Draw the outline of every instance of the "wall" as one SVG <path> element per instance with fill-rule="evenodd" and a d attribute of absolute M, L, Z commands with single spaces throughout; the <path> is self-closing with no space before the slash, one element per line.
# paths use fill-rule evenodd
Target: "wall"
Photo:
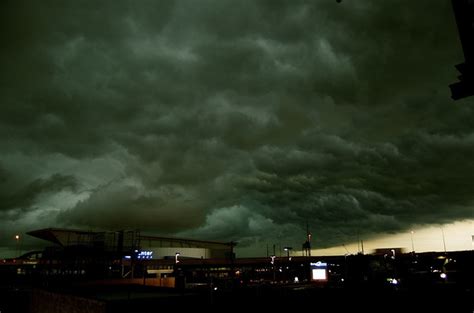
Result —
<path fill-rule="evenodd" d="M 33 313 L 62 313 L 66 312 L 69 313 L 106 313 L 106 303 L 99 301 L 66 294 L 55 293 L 43 290 L 35 289 L 32 293 L 30 312 Z"/>

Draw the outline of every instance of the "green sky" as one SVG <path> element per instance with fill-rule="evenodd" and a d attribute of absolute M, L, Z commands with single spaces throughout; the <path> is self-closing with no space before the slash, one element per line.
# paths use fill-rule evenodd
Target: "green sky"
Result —
<path fill-rule="evenodd" d="M 111 230 L 137 228 L 149 233 L 215 240 L 235 240 L 242 247 L 257 248 L 276 241 L 297 247 L 305 240 L 306 222 L 310 225 L 316 247 L 330 247 L 354 240 L 357 235 L 369 238 L 410 229 L 414 225 L 430 225 L 474 218 L 474 100 L 451 101 L 448 85 L 458 80 L 454 65 L 464 61 L 450 1 L 376 0 L 253 1 L 237 0 L 141 1 L 27 1 L 7 0 L 0 3 L 0 246 L 10 247 L 13 234 L 43 227 L 64 227 Z"/>

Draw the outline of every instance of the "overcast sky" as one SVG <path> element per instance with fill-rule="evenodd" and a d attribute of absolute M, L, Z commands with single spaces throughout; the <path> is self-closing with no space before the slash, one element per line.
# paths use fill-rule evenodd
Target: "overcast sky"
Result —
<path fill-rule="evenodd" d="M 308 223 L 313 234 L 313 247 L 331 247 L 355 240 L 357 235 L 368 238 L 404 231 L 415 225 L 447 223 L 474 218 L 474 99 L 451 101 L 448 85 L 458 80 L 454 65 L 464 61 L 450 1 L 377 0 L 249 1 L 242 0 L 136 1 L 27 1 L 7 0 L 0 3 L 0 141 L 0 246 L 11 246 L 14 234 L 43 227 L 62 227 L 112 230 L 137 228 L 147 233 L 215 240 L 236 240 L 240 247 L 262 247 L 275 241 L 301 248 Z"/>

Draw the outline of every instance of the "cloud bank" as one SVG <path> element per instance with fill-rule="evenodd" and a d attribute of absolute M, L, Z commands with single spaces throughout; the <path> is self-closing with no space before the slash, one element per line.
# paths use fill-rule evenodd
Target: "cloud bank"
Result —
<path fill-rule="evenodd" d="M 469 99 L 453 103 L 447 85 L 455 80 L 454 66 L 463 59 L 449 0 L 429 4 L 418 1 L 321 1 L 158 1 L 71 2 L 49 1 L 4 1 L 1 5 L 0 91 L 1 95 L 0 133 L 2 140 L 0 159 L 0 245 L 9 246 L 12 233 L 51 226 L 103 229 L 139 228 L 147 232 L 205 239 L 238 241 L 242 247 L 260 247 L 275 240 L 297 247 L 305 240 L 306 224 L 311 226 L 316 246 L 328 247 L 355 240 L 357 234 L 368 237 L 407 229 L 414 224 L 427 225 L 473 218 L 474 164 L 473 109 Z"/>

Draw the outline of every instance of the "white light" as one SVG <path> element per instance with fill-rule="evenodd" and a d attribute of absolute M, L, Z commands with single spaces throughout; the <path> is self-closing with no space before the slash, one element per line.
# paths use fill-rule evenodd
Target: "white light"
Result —
<path fill-rule="evenodd" d="M 341 278 L 341 282 L 344 282 L 344 278 Z"/>
<path fill-rule="evenodd" d="M 298 283 L 299 282 L 299 278 L 297 277 L 295 277 L 294 280 L 295 283 Z"/>
<path fill-rule="evenodd" d="M 440 276 L 440 278 L 444 279 L 448 278 L 447 277 L 446 273 L 441 273 Z"/>
<path fill-rule="evenodd" d="M 218 291 L 218 287 L 214 287 L 215 292 L 217 289 Z"/>
<path fill-rule="evenodd" d="M 391 280 L 391 284 L 396 285 L 398 284 L 398 280 L 394 278 L 394 279 Z"/>

